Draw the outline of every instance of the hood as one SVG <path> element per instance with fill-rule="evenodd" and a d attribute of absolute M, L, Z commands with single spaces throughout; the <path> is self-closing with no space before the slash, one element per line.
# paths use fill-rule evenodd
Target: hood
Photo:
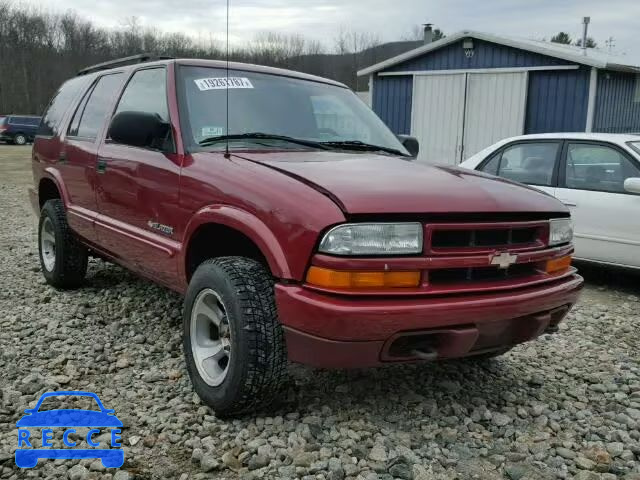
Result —
<path fill-rule="evenodd" d="M 324 152 L 284 152 L 239 153 L 235 156 L 267 166 L 308 184 L 332 197 L 347 214 L 402 213 L 461 213 L 552 212 L 567 212 L 566 207 L 553 197 L 533 188 L 484 174 L 442 165 L 431 165 L 383 155 L 358 153 Z"/>

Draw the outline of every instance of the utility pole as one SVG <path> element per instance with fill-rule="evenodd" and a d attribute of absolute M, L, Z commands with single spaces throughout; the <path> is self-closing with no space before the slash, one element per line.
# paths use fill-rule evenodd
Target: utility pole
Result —
<path fill-rule="evenodd" d="M 588 26 L 590 22 L 590 17 L 583 17 L 583 32 L 582 43 L 583 55 L 587 55 L 587 42 Z"/>
<path fill-rule="evenodd" d="M 609 53 L 613 53 L 612 52 L 615 47 L 615 41 L 614 37 L 610 36 L 605 42 L 606 46 L 608 47 Z"/>

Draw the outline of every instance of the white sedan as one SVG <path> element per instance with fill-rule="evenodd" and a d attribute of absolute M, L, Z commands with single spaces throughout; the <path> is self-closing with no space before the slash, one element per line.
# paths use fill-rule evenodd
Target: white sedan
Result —
<path fill-rule="evenodd" d="M 576 259 L 599 263 L 640 269 L 640 135 L 613 134 L 558 133 L 527 135 L 505 139 L 478 153 L 462 163 L 461 167 L 480 171 L 530 185 L 556 197 L 569 207 L 573 218 Z"/>

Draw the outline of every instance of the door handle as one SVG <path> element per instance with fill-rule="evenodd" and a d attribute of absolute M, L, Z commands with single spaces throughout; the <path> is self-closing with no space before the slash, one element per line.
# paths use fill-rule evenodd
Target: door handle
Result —
<path fill-rule="evenodd" d="M 103 158 L 98 157 L 97 160 L 96 167 L 97 173 L 101 174 L 105 173 L 107 166 L 107 160 Z"/>

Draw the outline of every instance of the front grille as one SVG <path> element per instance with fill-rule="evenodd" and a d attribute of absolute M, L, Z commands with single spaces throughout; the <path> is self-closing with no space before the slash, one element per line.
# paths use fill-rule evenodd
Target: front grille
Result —
<path fill-rule="evenodd" d="M 502 269 L 493 266 L 489 267 L 455 268 L 441 269 L 437 269 L 429 271 L 429 285 L 442 285 L 458 283 L 464 283 L 485 282 L 498 281 L 536 275 L 537 271 L 535 263 L 514 264 L 507 269 Z"/>
<path fill-rule="evenodd" d="M 493 229 L 450 229 L 434 230 L 431 239 L 431 246 L 435 249 L 466 248 L 491 247 L 518 247 L 533 244 L 541 238 L 541 227 L 537 226 L 531 226 L 529 227 L 503 228 Z"/>

